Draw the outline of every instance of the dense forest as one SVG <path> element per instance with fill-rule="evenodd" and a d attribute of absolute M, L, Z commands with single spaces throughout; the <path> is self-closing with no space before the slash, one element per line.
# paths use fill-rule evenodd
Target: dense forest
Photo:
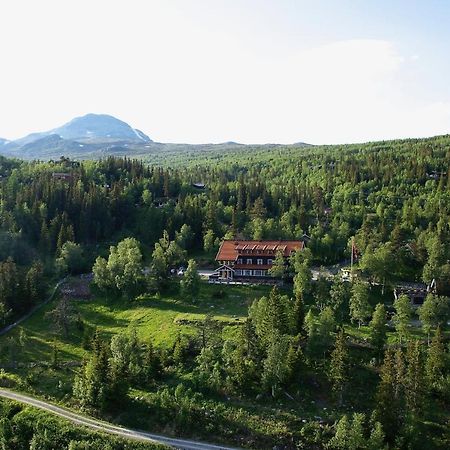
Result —
<path fill-rule="evenodd" d="M 253 239 L 304 239 L 308 249 L 293 256 L 288 264 L 294 281 L 264 292 L 245 306 L 245 321 L 227 328 L 213 317 L 214 311 L 192 324 L 195 333 L 179 333 L 169 345 L 156 347 L 132 330 L 111 336 L 88 324 L 64 296 L 48 314 L 58 326 L 62 339 L 76 341 L 86 351 L 80 367 L 70 380 L 71 392 L 65 393 L 77 406 L 95 414 L 112 414 L 123 406 L 139 412 L 144 426 L 186 434 L 191 432 L 252 448 L 335 448 L 339 449 L 420 448 L 446 448 L 450 443 L 450 380 L 447 325 L 449 310 L 450 252 L 450 137 L 384 142 L 348 146 L 302 147 L 265 146 L 227 152 L 215 151 L 169 157 L 156 166 L 142 160 L 109 157 L 96 161 L 74 161 L 68 158 L 47 162 L 29 162 L 0 158 L 0 321 L 4 326 L 40 302 L 57 279 L 93 271 L 92 291 L 113 309 L 118 302 L 146 301 L 153 306 L 171 295 L 188 307 L 199 307 L 201 294 L 219 303 L 232 301 L 225 288 L 205 285 L 197 274 L 197 261 L 209 266 L 222 239 L 237 237 Z M 437 287 L 416 314 L 421 326 L 413 329 L 410 320 L 416 317 L 407 297 L 401 296 L 393 303 L 391 287 L 398 281 L 431 283 L 434 279 Z M 358 278 L 354 283 L 343 282 L 340 278 L 311 280 L 311 267 L 348 263 L 353 250 Z M 15 366 L 15 356 L 27 338 L 22 337 L 14 345 L 9 341 L 10 365 Z M 170 268 L 189 264 L 181 282 L 170 276 Z M 55 344 L 50 366 L 63 372 Z M 303 419 L 306 404 L 314 404 L 315 420 Z M 145 390 L 147 397 L 140 403 L 130 398 L 130 392 Z M 333 411 L 327 420 L 318 416 L 318 409 Z M 29 389 L 35 383 L 30 375 L 20 386 Z M 282 266 L 276 277 L 285 279 Z"/>

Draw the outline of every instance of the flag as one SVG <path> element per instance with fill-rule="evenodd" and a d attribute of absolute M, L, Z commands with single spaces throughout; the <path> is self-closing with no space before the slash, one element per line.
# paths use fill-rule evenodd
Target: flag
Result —
<path fill-rule="evenodd" d="M 359 255 L 359 252 L 357 247 L 355 243 L 354 237 L 352 237 L 351 254 L 351 258 L 352 262 L 354 262 L 358 259 Z"/>

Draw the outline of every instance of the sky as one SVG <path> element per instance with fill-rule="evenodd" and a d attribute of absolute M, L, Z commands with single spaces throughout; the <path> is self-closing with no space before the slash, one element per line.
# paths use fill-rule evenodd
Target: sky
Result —
<path fill-rule="evenodd" d="M 15 139 L 32 132 L 55 128 L 75 117 L 93 112 L 113 115 L 148 134 L 154 141 L 194 143 L 235 141 L 245 143 L 291 143 L 334 144 L 409 137 L 421 137 L 450 133 L 450 1 L 442 0 L 78 0 L 15 0 L 0 2 L 0 138 Z"/>

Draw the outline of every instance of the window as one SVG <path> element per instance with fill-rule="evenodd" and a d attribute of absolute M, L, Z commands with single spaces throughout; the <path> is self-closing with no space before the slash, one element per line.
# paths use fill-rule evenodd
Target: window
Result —
<path fill-rule="evenodd" d="M 258 265 L 262 265 L 263 263 L 263 259 L 257 259 L 257 263 Z"/>
<path fill-rule="evenodd" d="M 272 265 L 273 264 L 273 260 L 272 259 L 268 259 L 267 263 L 269 264 L 267 265 Z"/>
<path fill-rule="evenodd" d="M 260 270 L 254 270 L 254 275 L 257 276 L 262 276 L 262 271 Z"/>
<path fill-rule="evenodd" d="M 235 271 L 235 275 L 237 276 L 241 276 L 242 274 L 242 270 L 238 269 Z"/>
<path fill-rule="evenodd" d="M 251 265 L 252 263 L 252 259 L 248 258 L 246 261 L 246 264 Z"/>
<path fill-rule="evenodd" d="M 244 275 L 249 276 L 253 275 L 252 274 L 252 271 L 250 270 L 244 270 L 243 273 L 244 271 Z"/>
<path fill-rule="evenodd" d="M 263 277 L 267 276 L 267 271 L 266 270 L 262 270 L 261 273 L 261 274 Z"/>
<path fill-rule="evenodd" d="M 242 258 L 240 258 L 237 260 L 237 264 L 242 264 L 243 262 Z"/>

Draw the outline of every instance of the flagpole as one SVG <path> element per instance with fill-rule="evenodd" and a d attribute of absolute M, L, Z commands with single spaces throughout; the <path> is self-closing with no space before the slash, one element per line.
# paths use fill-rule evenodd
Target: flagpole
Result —
<path fill-rule="evenodd" d="M 352 237 L 351 252 L 351 270 L 350 279 L 353 280 L 353 271 L 354 253 L 354 237 Z"/>

